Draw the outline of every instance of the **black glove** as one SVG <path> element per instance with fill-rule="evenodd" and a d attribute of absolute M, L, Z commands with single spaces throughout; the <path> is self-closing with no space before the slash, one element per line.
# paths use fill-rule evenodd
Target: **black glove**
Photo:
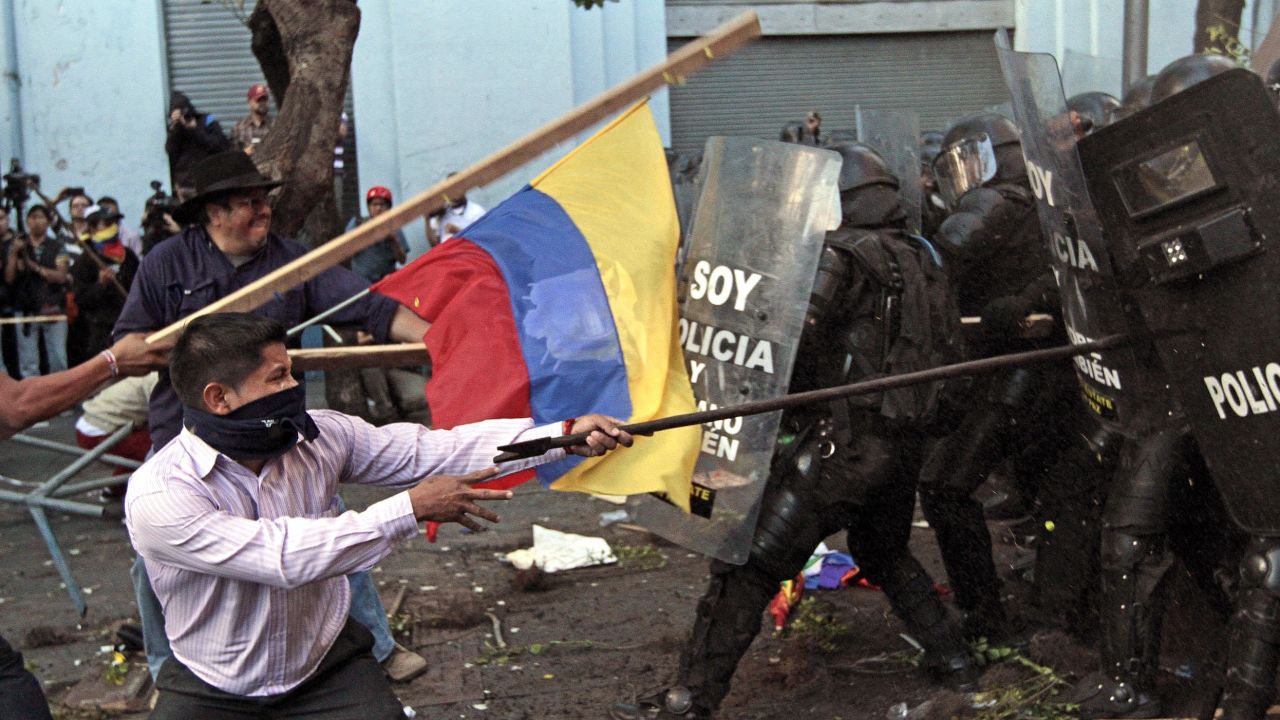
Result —
<path fill-rule="evenodd" d="M 993 338 L 1016 338 L 1022 336 L 1024 329 L 1023 323 L 1032 310 L 1032 303 L 1028 300 L 1017 295 L 994 298 L 982 310 L 982 329 L 985 336 Z"/>

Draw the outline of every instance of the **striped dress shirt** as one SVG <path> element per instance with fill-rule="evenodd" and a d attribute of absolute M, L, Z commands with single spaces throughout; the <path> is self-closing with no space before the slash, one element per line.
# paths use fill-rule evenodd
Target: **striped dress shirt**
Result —
<path fill-rule="evenodd" d="M 286 693 L 310 677 L 346 622 L 350 600 L 347 574 L 373 567 L 400 541 L 414 535 L 418 527 L 407 491 L 376 502 L 363 512 L 337 513 L 336 491 L 339 481 L 408 488 L 430 475 L 460 475 L 489 466 L 497 446 L 515 441 L 562 434 L 560 425 L 533 428 L 531 420 L 492 420 L 440 431 L 406 423 L 377 427 L 335 411 L 319 410 L 310 412 L 321 432 L 314 441 L 301 441 L 281 457 L 268 461 L 259 474 L 224 456 L 186 429 L 132 475 L 126 503 L 127 526 L 134 546 L 144 559 L 162 608 L 173 655 L 202 680 L 230 694 L 258 697 Z M 504 466 L 508 472 L 563 458 L 564 450 L 555 450 L 541 457 Z"/>

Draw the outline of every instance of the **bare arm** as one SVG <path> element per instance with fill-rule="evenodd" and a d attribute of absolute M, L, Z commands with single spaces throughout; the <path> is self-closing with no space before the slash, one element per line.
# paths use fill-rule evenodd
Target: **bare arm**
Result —
<path fill-rule="evenodd" d="M 4 283 L 11 284 L 15 282 L 20 263 L 19 254 L 21 248 L 19 244 L 21 240 L 15 239 L 11 245 L 7 256 L 5 260 L 4 273 Z"/>
<path fill-rule="evenodd" d="M 112 377 L 107 359 L 99 355 L 67 371 L 17 381 L 7 375 L 0 375 L 0 436 L 8 437 L 39 421 L 53 416 L 73 406 L 79 401 L 93 393 L 95 389 Z"/>
<path fill-rule="evenodd" d="M 5 374 L 0 374 L 0 439 L 10 436 L 35 423 L 64 411 L 95 392 L 101 385 L 112 378 L 110 365 L 105 356 L 99 354 L 75 367 L 62 372 L 17 381 Z M 159 349 L 146 345 L 144 332 L 123 337 L 111 348 L 121 375 L 141 375 L 164 365 L 168 349 Z"/>
<path fill-rule="evenodd" d="M 396 310 L 392 318 L 388 333 L 389 338 L 397 342 L 414 343 L 422 342 L 430 324 L 415 314 L 408 308 L 400 305 Z"/>

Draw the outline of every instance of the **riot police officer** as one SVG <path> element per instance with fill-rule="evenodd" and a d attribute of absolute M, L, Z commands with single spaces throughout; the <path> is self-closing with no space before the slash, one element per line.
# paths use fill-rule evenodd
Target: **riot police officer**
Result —
<path fill-rule="evenodd" d="M 935 237 L 951 262 L 951 277 L 957 288 L 961 314 L 982 316 L 982 332 L 967 348 L 973 357 L 1031 349 L 1052 339 L 1024 340 L 1020 322 L 1031 312 L 1055 312 L 1057 296 L 1023 159 L 1019 129 L 1005 116 L 988 112 L 961 118 L 948 131 L 934 165 L 939 188 L 952 210 Z M 1070 414 L 1070 398 L 1061 377 L 1068 368 L 1018 367 L 972 381 L 955 403 L 965 408 L 953 432 L 935 446 L 923 466 L 920 488 L 921 505 L 930 526 L 934 529 L 957 603 L 965 614 L 965 632 L 970 638 L 1006 639 L 1011 628 L 1000 600 L 1000 582 L 992 559 L 991 540 L 981 505 L 971 495 L 1000 463 L 1012 458 L 1025 496 L 1035 494 L 1027 484 L 1041 479 L 1063 445 L 1048 427 Z"/>
<path fill-rule="evenodd" d="M 1154 688 L 1161 644 L 1161 604 L 1156 594 L 1173 560 L 1168 536 L 1172 518 L 1173 486 L 1207 479 L 1198 450 L 1188 431 L 1186 421 L 1176 401 L 1165 392 L 1142 392 L 1135 416 L 1125 423 L 1117 469 L 1110 483 L 1102 522 L 1100 619 L 1102 627 L 1100 672 L 1081 681 L 1070 700 L 1080 705 L 1081 718 L 1157 717 L 1162 713 Z M 1149 81 L 1149 96 L 1142 84 L 1130 89 L 1120 113 L 1123 117 L 1160 102 L 1204 80 L 1236 67 L 1234 62 L 1222 56 L 1194 55 L 1175 60 Z M 1144 385 L 1169 387 L 1150 347 L 1136 349 Z M 1202 571 L 1197 578 L 1219 608 L 1228 602 Z"/>
<path fill-rule="evenodd" d="M 933 163 L 942 148 L 943 133 L 936 131 L 926 131 L 921 133 L 919 146 L 921 165 L 922 212 L 921 225 L 921 234 L 928 239 L 934 237 L 941 224 L 945 220 L 947 208 L 938 190 L 933 167 Z"/>
<path fill-rule="evenodd" d="M 617 705 L 610 711 L 613 718 L 709 718 L 728 692 L 736 666 L 760 630 L 762 612 L 782 581 L 795 577 L 818 544 L 830 534 L 845 528 L 849 547 L 867 580 L 881 586 L 897 615 L 925 649 L 924 666 L 936 679 L 970 689 L 977 675 L 969 650 L 934 590 L 933 582 L 908 548 L 918 466 L 926 428 L 936 410 L 939 387 L 927 385 L 787 412 L 783 424 L 796 438 L 775 453 L 747 563 L 740 567 L 713 560 L 709 585 L 698 606 L 691 638 L 683 651 L 674 687 L 633 705 Z M 905 233 L 897 181 L 882 158 L 864 144 L 848 143 L 832 147 L 844 157 L 839 181 L 843 223 L 825 239 L 790 390 L 803 391 L 942 364 L 950 354 L 958 320 L 936 252 L 928 243 Z"/>
<path fill-rule="evenodd" d="M 1120 101 L 1108 93 L 1097 91 L 1092 91 L 1075 95 L 1067 99 L 1067 106 L 1071 114 L 1071 119 L 1077 140 L 1108 124 L 1120 106 Z"/>

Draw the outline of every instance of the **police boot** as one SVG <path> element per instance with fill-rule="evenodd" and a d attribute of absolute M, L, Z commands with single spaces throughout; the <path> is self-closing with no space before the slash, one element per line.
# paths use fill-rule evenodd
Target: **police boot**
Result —
<path fill-rule="evenodd" d="M 1241 586 L 1234 615 L 1231 620 L 1226 683 L 1222 706 L 1224 720 L 1253 720 L 1264 717 L 1275 696 L 1277 667 L 1280 663 L 1280 547 L 1278 539 L 1255 539 L 1241 564 L 1240 571 Z"/>
<path fill-rule="evenodd" d="M 1161 536 L 1141 536 L 1108 530 L 1104 533 L 1102 553 L 1101 670 L 1084 678 L 1064 700 L 1079 705 L 1081 718 L 1153 718 L 1161 715 L 1160 703 L 1153 693 L 1156 664 L 1159 656 L 1161 626 L 1160 614 L 1153 604 L 1155 589 L 1170 564 Z"/>
<path fill-rule="evenodd" d="M 760 631 L 763 612 L 778 588 L 779 583 L 753 565 L 735 566 L 713 560 L 711 566 L 712 576 L 707 589 L 699 603 L 690 639 L 682 652 L 675 685 L 631 704 L 622 702 L 611 709 L 611 717 L 623 720 L 638 718 L 710 718 L 730 689 L 730 683 L 738 663 Z"/>
<path fill-rule="evenodd" d="M 961 692 L 975 692 L 980 671 L 972 656 L 969 648 L 937 595 L 932 580 L 914 557 L 907 555 L 897 560 L 884 578 L 877 578 L 894 610 L 907 627 L 909 633 L 925 650 L 923 666 L 928 674 L 935 680 Z"/>

